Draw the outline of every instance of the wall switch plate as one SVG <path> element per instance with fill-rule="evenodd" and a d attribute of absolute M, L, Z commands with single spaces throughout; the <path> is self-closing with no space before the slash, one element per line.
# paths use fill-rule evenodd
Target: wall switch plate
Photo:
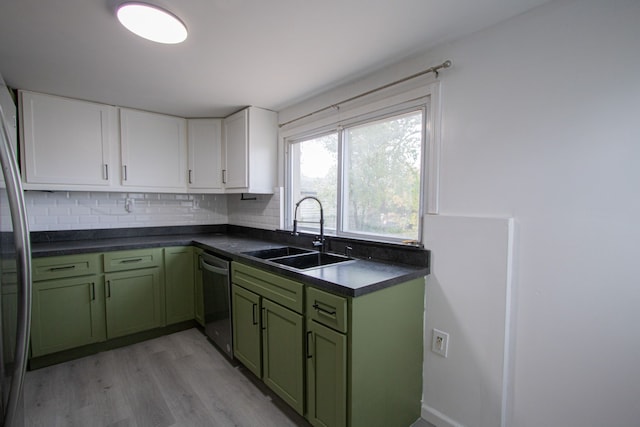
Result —
<path fill-rule="evenodd" d="M 448 352 L 449 334 L 434 328 L 432 336 L 432 344 L 431 348 L 432 352 L 440 355 L 446 358 Z"/>

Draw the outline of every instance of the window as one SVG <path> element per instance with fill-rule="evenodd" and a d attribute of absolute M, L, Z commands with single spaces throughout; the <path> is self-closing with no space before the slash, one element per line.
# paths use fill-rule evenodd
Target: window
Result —
<path fill-rule="evenodd" d="M 289 216 L 287 223 L 291 226 L 296 202 L 306 196 L 313 196 L 321 200 L 324 209 L 325 233 L 344 236 L 363 237 L 390 241 L 421 240 L 421 216 L 423 211 L 424 179 L 423 169 L 426 137 L 426 105 L 423 99 L 421 104 L 406 105 L 389 109 L 328 127 L 316 132 L 311 131 L 301 138 L 287 138 L 288 154 L 288 177 L 287 200 Z M 319 209 L 317 203 L 310 200 L 300 204 L 297 211 L 298 229 L 317 233 L 319 227 Z"/>

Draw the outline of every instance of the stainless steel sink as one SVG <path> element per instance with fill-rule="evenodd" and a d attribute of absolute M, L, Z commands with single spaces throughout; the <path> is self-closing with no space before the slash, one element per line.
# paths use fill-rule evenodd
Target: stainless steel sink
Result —
<path fill-rule="evenodd" d="M 243 254 L 254 257 L 262 259 L 270 259 L 277 258 L 286 257 L 294 255 L 310 253 L 314 251 L 293 247 L 279 247 L 277 248 L 273 248 L 255 251 L 243 252 Z"/>
<path fill-rule="evenodd" d="M 303 254 L 269 260 L 272 262 L 302 270 L 351 261 L 354 259 L 344 256 L 318 252 L 313 253 Z"/>

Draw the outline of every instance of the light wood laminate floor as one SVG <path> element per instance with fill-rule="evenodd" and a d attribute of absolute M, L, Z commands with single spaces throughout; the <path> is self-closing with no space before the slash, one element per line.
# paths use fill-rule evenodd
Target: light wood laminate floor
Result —
<path fill-rule="evenodd" d="M 92 427 L 154 426 L 217 427 L 282 427 L 309 426 L 306 422 L 276 398 L 272 398 L 263 385 L 247 374 L 242 366 L 232 366 L 206 339 L 198 329 L 191 329 L 166 336 L 64 363 L 28 372 L 25 381 L 26 427 L 69 427 L 73 426 Z"/>

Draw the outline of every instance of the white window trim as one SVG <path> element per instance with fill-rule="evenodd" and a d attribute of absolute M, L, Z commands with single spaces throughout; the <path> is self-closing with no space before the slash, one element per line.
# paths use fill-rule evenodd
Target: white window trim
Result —
<path fill-rule="evenodd" d="M 382 98 L 374 96 L 361 98 L 357 103 L 344 104 L 328 113 L 316 118 L 311 117 L 300 121 L 298 125 L 292 124 L 280 129 L 279 136 L 282 184 L 285 188 L 280 218 L 282 228 L 291 229 L 292 219 L 292 213 L 289 208 L 292 204 L 287 203 L 289 183 L 289 147 L 290 141 L 302 139 L 306 136 L 322 132 L 337 127 L 346 122 L 352 122 L 356 119 L 371 115 L 383 110 L 422 99 L 426 99 L 427 109 L 425 136 L 427 141 L 424 147 L 424 164 L 427 172 L 424 177 L 423 191 L 422 222 L 425 214 L 439 214 L 439 187 L 441 144 L 441 93 L 439 81 L 433 81 L 419 87 L 386 96 Z M 424 234 L 424 224 L 421 224 L 422 235 L 417 237 L 421 240 Z M 425 167 L 420 173 L 425 174 Z"/>

